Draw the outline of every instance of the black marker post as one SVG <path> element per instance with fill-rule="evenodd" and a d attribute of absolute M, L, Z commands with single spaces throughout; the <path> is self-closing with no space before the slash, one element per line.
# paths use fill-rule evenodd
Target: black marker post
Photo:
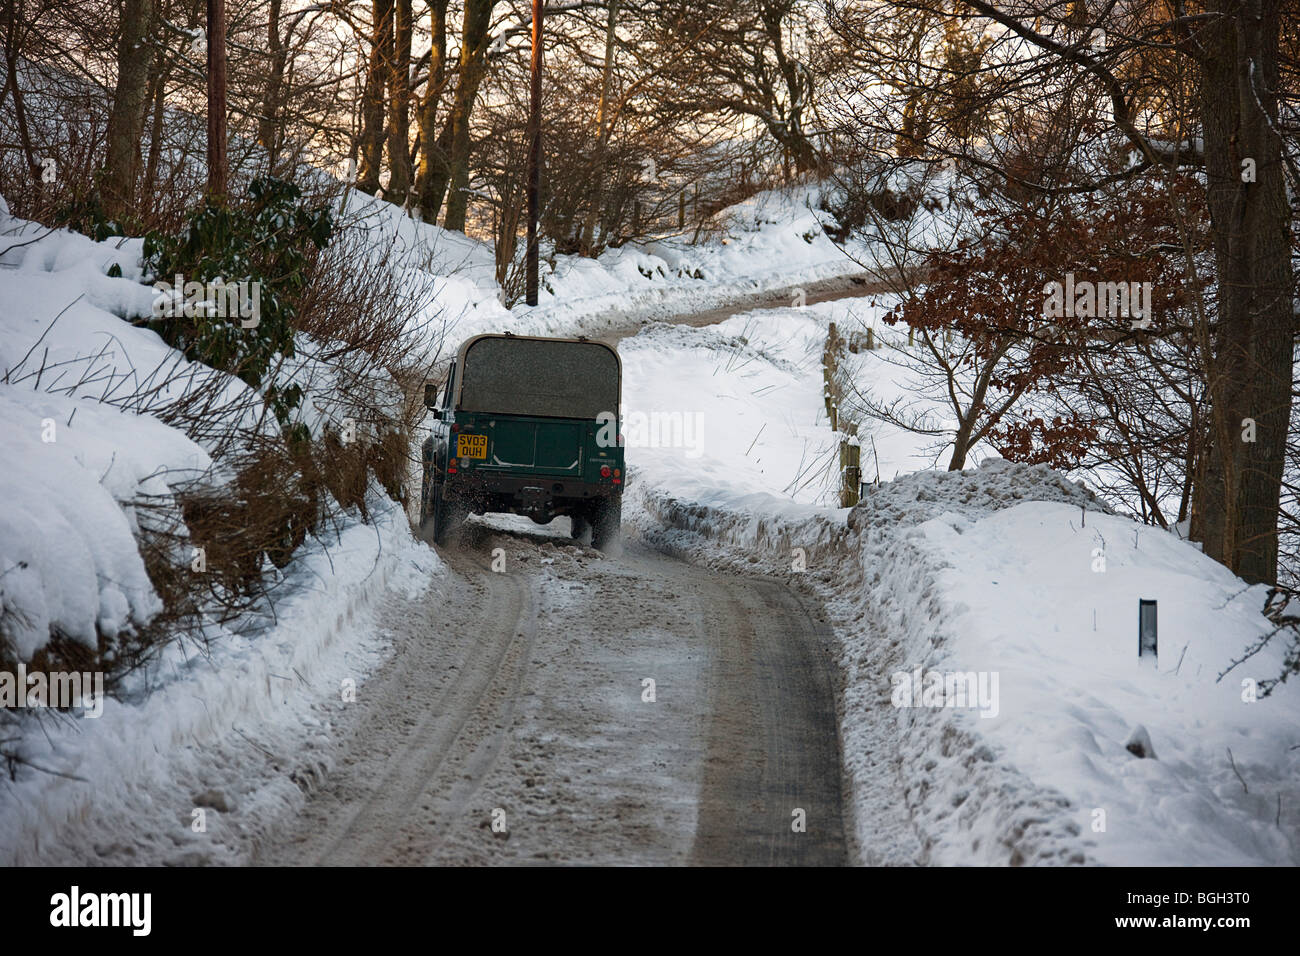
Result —
<path fill-rule="evenodd" d="M 1139 599 L 1139 634 L 1138 653 L 1139 659 L 1149 656 L 1153 662 L 1157 659 L 1158 653 L 1157 628 L 1157 601 Z"/>

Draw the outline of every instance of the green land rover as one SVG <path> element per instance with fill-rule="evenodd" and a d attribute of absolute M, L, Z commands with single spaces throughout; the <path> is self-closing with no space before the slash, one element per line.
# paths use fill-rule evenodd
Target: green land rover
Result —
<path fill-rule="evenodd" d="M 569 516 L 575 539 L 590 529 L 592 546 L 605 551 L 618 539 L 621 516 L 621 495 L 627 479 L 618 417 L 621 393 L 621 364 L 615 348 L 584 339 L 517 336 L 506 333 L 474 336 L 461 345 L 442 388 L 426 385 L 425 401 L 434 419 L 432 433 L 424 444 L 420 528 L 431 531 L 435 543 L 443 546 L 469 513 L 516 513 L 545 525 L 558 515 Z"/>

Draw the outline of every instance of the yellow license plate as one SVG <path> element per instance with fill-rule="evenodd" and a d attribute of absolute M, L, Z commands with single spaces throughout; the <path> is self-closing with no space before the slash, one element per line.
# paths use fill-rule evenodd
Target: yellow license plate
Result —
<path fill-rule="evenodd" d="M 457 445 L 457 457 L 481 459 L 486 459 L 487 453 L 488 439 L 486 435 L 459 435 Z"/>

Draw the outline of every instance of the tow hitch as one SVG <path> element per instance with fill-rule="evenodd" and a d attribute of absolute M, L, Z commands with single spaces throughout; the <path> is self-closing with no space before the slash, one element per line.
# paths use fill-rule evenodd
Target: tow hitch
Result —
<path fill-rule="evenodd" d="M 539 523 L 545 523 L 550 512 L 551 502 L 548 494 L 545 488 L 541 486 L 525 486 L 520 489 L 521 506 L 520 511 Z"/>

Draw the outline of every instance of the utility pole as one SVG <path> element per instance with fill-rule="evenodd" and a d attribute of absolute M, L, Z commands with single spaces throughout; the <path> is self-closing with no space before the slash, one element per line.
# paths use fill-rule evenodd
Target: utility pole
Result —
<path fill-rule="evenodd" d="M 228 183 L 226 102 L 227 98 L 226 65 L 226 21 L 225 0 L 207 0 L 207 80 L 208 84 L 207 143 L 208 178 L 207 191 L 210 199 L 217 202 L 225 202 Z"/>
<path fill-rule="evenodd" d="M 539 187 L 541 152 L 541 87 L 542 51 L 543 0 L 532 0 L 531 83 L 529 122 L 529 149 L 527 169 L 527 189 L 528 219 L 526 245 L 526 280 L 525 299 L 528 306 L 538 305 L 538 243 Z"/>

